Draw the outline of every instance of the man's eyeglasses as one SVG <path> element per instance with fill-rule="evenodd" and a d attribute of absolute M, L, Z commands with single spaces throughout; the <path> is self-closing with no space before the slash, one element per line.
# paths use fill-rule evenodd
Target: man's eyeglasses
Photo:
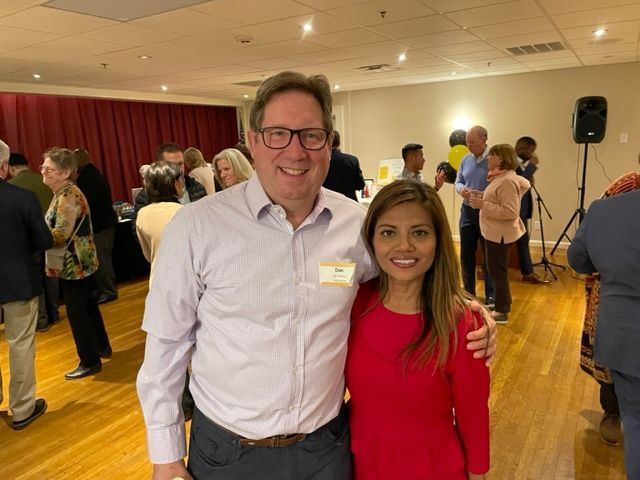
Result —
<path fill-rule="evenodd" d="M 261 133 L 264 144 L 269 148 L 274 149 L 283 149 L 289 146 L 294 135 L 298 135 L 301 145 L 308 150 L 321 150 L 326 144 L 331 130 L 316 128 L 292 129 L 282 127 L 266 127 L 258 130 Z"/>
<path fill-rule="evenodd" d="M 42 173 L 56 172 L 59 170 L 56 168 L 46 166 L 43 164 L 44 165 L 40 165 L 39 168 Z"/>

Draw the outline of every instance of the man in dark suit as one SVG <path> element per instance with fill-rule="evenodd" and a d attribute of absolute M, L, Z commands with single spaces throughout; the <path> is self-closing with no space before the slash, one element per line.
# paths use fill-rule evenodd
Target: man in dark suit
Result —
<path fill-rule="evenodd" d="M 341 193 L 349 198 L 357 201 L 357 199 L 355 191 L 364 189 L 365 184 L 364 180 L 357 157 L 340 151 L 340 136 L 338 132 L 334 130 L 330 164 L 328 172 L 323 184 L 323 187 L 336 192 Z"/>
<path fill-rule="evenodd" d="M 78 170 L 76 184 L 85 196 L 89 205 L 91 216 L 91 220 L 99 265 L 98 269 L 94 275 L 97 290 L 96 295 L 99 304 L 117 299 L 118 295 L 115 272 L 112 261 L 112 255 L 117 218 L 114 210 L 110 187 L 106 178 L 92 162 L 89 153 L 83 148 L 79 148 L 74 151 L 74 155 Z"/>
<path fill-rule="evenodd" d="M 610 369 L 619 404 L 624 431 L 625 461 L 628 479 L 640 480 L 640 356 L 638 348 L 640 340 L 640 189 L 600 200 L 593 203 L 567 251 L 569 263 L 578 273 L 600 273 L 600 300 L 594 345 L 594 358 L 600 364 Z"/>
<path fill-rule="evenodd" d="M 533 209 L 533 202 L 531 190 L 528 190 L 521 199 L 520 216 L 525 226 L 526 231 L 516 242 L 519 259 L 521 273 L 523 282 L 534 284 L 550 284 L 550 281 L 542 278 L 534 271 L 529 248 L 530 235 L 529 232 Z M 534 174 L 538 168 L 539 160 L 535 153 L 537 147 L 537 143 L 532 137 L 524 136 L 517 140 L 515 148 L 518 158 L 518 165 L 516 169 L 516 174 L 525 177 L 533 186 L 534 180 Z"/>
<path fill-rule="evenodd" d="M 12 152 L 8 160 L 9 168 L 8 172 L 11 179 L 7 183 L 29 190 L 35 194 L 40 204 L 43 216 L 46 214 L 52 199 L 53 193 L 49 187 L 43 183 L 42 175 L 29 169 L 27 158 L 20 153 Z M 44 255 L 40 255 L 39 261 L 42 267 L 42 280 L 44 288 L 39 298 L 39 310 L 36 331 L 43 332 L 48 330 L 51 324 L 56 323 L 59 319 L 58 307 L 60 294 L 59 291 L 58 279 L 54 277 L 48 277 L 45 273 L 45 266 Z"/>
<path fill-rule="evenodd" d="M 38 297 L 42 290 L 40 265 L 35 256 L 52 246 L 52 236 L 45 222 L 36 196 L 30 191 L 10 184 L 5 181 L 8 174 L 9 147 L 0 139 L 0 226 L 0 266 L 0 304 L 5 320 L 5 335 L 9 348 L 10 379 L 9 388 L 9 407 L 13 415 L 12 428 L 19 430 L 25 428 L 46 411 L 47 404 L 43 398 L 35 399 L 35 333 L 38 311 Z M 0 402 L 2 402 L 2 376 L 0 371 Z"/>

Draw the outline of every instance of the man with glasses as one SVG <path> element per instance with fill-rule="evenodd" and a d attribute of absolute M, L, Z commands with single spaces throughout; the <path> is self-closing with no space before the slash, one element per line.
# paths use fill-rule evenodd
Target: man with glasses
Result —
<path fill-rule="evenodd" d="M 181 209 L 164 231 L 153 282 L 147 299 L 142 329 L 147 332 L 145 359 L 138 376 L 137 386 L 146 422 L 149 450 L 156 480 L 183 478 L 249 479 L 268 478 L 272 480 L 295 478 L 330 480 L 351 478 L 348 423 L 342 402 L 344 391 L 343 373 L 351 307 L 359 284 L 377 274 L 359 233 L 365 212 L 359 205 L 340 194 L 321 188 L 330 160 L 332 97 L 326 77 L 284 72 L 266 80 L 259 88 L 250 115 L 249 145 L 254 158 L 256 173 L 248 181 Z M 181 459 L 186 455 L 184 424 L 179 406 L 186 365 L 192 359 L 191 389 L 196 406 L 192 421 L 188 472 Z M 476 349 L 486 347 L 486 327 L 472 336 L 482 339 Z M 496 349 L 492 341 L 489 354 Z"/>

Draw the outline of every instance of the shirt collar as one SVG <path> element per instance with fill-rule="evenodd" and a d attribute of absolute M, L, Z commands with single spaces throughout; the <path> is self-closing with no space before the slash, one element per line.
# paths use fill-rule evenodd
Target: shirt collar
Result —
<path fill-rule="evenodd" d="M 269 212 L 272 208 L 276 206 L 265 192 L 259 180 L 258 176 L 255 172 L 246 183 L 246 195 L 249 208 L 253 216 L 257 219 Z M 326 210 L 330 216 L 332 213 L 332 208 L 331 203 L 326 194 L 323 187 L 316 197 L 314 207 L 301 226 L 310 223 L 314 223 L 319 216 Z"/>
<path fill-rule="evenodd" d="M 482 154 L 478 157 L 475 157 L 475 154 L 474 156 L 476 163 L 479 163 L 486 159 L 486 158 L 488 155 L 489 150 L 489 146 L 487 145 L 485 148 L 485 149 Z"/>

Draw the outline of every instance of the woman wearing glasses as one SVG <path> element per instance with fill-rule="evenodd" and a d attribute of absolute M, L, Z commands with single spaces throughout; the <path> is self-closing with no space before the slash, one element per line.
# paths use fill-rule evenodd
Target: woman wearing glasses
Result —
<path fill-rule="evenodd" d="M 238 149 L 230 148 L 221 151 L 214 157 L 213 161 L 214 173 L 219 184 L 225 189 L 249 179 L 253 172 L 251 165 L 244 155 Z"/>
<path fill-rule="evenodd" d="M 65 379 L 70 380 L 78 379 L 100 372 L 102 368 L 101 358 L 111 358 L 112 351 L 102 317 L 95 297 L 92 293 L 95 286 L 93 274 L 99 268 L 88 203 L 84 195 L 71 179 L 75 177 L 77 169 L 74 154 L 71 150 L 60 148 L 52 148 L 43 155 L 44 161 L 41 167 L 44 182 L 54 193 L 53 199 L 45 216 L 45 220 L 53 236 L 53 249 L 47 252 L 47 276 L 59 278 L 65 300 L 67 313 L 80 362 L 76 369 L 65 374 Z"/>

